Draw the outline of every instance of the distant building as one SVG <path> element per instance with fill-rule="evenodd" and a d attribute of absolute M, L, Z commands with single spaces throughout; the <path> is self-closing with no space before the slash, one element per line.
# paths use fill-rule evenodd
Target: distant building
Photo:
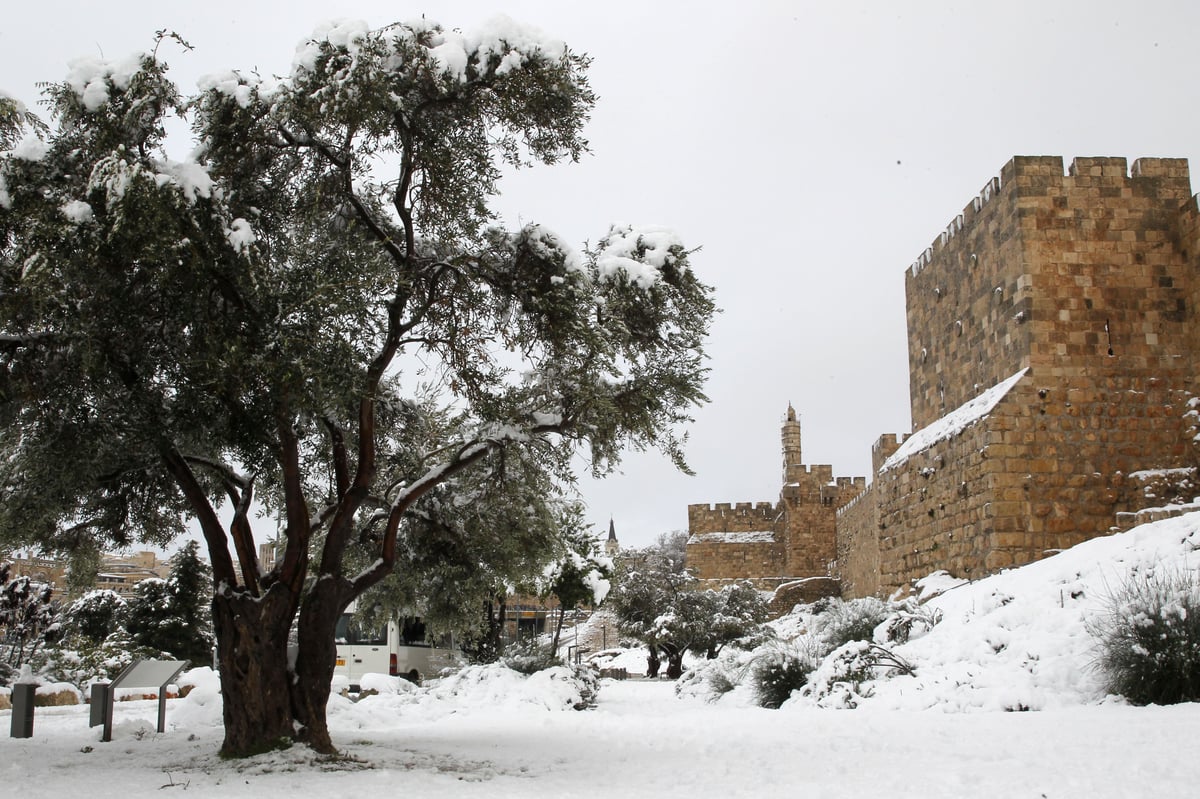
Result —
<path fill-rule="evenodd" d="M 133 596 L 137 584 L 146 579 L 168 577 L 172 565 L 167 561 L 160 561 L 155 552 L 143 551 L 136 553 L 120 555 L 114 554 L 103 554 L 94 588 L 113 591 L 127 598 Z M 12 577 L 27 576 L 36 581 L 50 584 L 59 596 L 66 596 L 68 564 L 66 560 L 33 556 L 22 552 L 0 556 L 0 560 L 13 563 Z"/>

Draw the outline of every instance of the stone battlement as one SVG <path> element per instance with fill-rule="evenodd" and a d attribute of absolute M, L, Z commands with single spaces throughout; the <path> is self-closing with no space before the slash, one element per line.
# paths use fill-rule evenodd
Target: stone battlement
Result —
<path fill-rule="evenodd" d="M 1162 185 L 1159 191 L 1169 194 L 1180 194 L 1175 198 L 1185 202 L 1190 195 L 1190 172 L 1187 160 L 1180 158 L 1139 158 L 1134 161 L 1131 170 L 1125 157 L 1075 157 L 1064 174 L 1062 156 L 1016 156 L 1002 169 L 1000 176 L 989 179 L 978 193 L 909 267 L 909 275 L 914 277 L 933 261 L 934 256 L 964 229 L 972 226 L 977 217 L 992 200 L 1007 193 L 1009 188 L 1049 191 L 1063 187 L 1068 179 L 1085 179 L 1092 187 L 1132 191 L 1152 180 Z"/>

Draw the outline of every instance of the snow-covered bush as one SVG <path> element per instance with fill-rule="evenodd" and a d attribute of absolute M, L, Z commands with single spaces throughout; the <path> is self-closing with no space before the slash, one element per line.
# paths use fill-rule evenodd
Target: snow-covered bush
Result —
<path fill-rule="evenodd" d="M 701 660 L 686 671 L 676 683 L 675 692 L 679 697 L 697 697 L 709 702 L 715 702 L 733 691 L 745 682 L 746 677 L 756 658 L 767 647 L 760 647 L 751 651 L 736 648 L 724 649 L 716 659 Z M 777 645 L 773 642 L 769 646 Z"/>
<path fill-rule="evenodd" d="M 845 600 L 838 598 L 828 598 L 814 604 L 814 634 L 822 641 L 824 652 L 831 652 L 852 641 L 871 641 L 876 627 L 888 618 L 893 610 L 886 602 L 874 597 Z"/>
<path fill-rule="evenodd" d="M 943 614 L 940 609 L 921 605 L 915 597 L 909 597 L 898 605 L 886 621 L 884 636 L 888 642 L 900 644 L 919 637 L 930 630 L 940 622 Z"/>
<path fill-rule="evenodd" d="M 851 708 L 857 707 L 859 700 L 870 696 L 873 689 L 868 685 L 871 681 L 890 673 L 914 674 L 913 666 L 890 650 L 869 641 L 856 640 L 848 642 L 829 654 L 812 674 L 803 689 L 803 696 L 822 707 Z"/>
<path fill-rule="evenodd" d="M 544 706 L 548 710 L 585 709 L 593 704 L 600 682 L 593 669 L 587 667 L 576 669 L 563 666 L 549 668 L 530 675 L 522 675 L 501 664 L 467 666 L 442 678 L 430 681 L 429 686 L 416 694 L 428 700 L 463 706 L 489 707 L 526 705 L 531 704 Z"/>
<path fill-rule="evenodd" d="M 551 651 L 536 640 L 525 642 L 513 648 L 511 652 L 502 657 L 502 662 L 509 668 L 522 674 L 529 675 L 550 668 L 564 665 L 562 660 Z"/>
<path fill-rule="evenodd" d="M 134 646 L 128 639 L 120 635 L 112 635 L 100 645 L 84 646 L 77 649 L 49 648 L 42 650 L 32 662 L 32 666 L 41 679 L 54 682 L 70 683 L 86 693 L 92 683 L 99 681 L 111 681 L 137 658 L 158 658 L 164 654 L 157 650 Z"/>
<path fill-rule="evenodd" d="M 776 709 L 789 699 L 794 691 L 800 690 L 808 681 L 810 675 L 820 664 L 820 656 L 810 639 L 801 639 L 793 642 L 769 644 L 757 651 L 749 675 L 756 701 L 761 707 Z"/>
<path fill-rule="evenodd" d="M 92 645 L 99 645 L 111 634 L 123 626 L 125 615 L 127 611 L 127 603 L 119 594 L 110 590 L 91 590 L 73 602 L 67 612 L 66 631 L 69 636 L 77 636 Z"/>
<path fill-rule="evenodd" d="M 1104 676 L 1108 690 L 1136 704 L 1169 704 L 1200 700 L 1200 573 L 1181 569 L 1155 568 L 1140 574 L 1133 573 L 1107 597 L 1102 614 L 1090 621 L 1090 631 L 1099 638 L 1099 653 L 1096 664 Z"/>

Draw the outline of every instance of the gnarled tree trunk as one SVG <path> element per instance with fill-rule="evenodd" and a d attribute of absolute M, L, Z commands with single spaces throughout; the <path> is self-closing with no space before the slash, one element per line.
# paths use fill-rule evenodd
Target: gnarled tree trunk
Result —
<path fill-rule="evenodd" d="M 299 650 L 295 667 L 295 678 L 291 683 L 293 713 L 300 726 L 295 737 L 320 753 L 333 754 L 335 750 L 328 729 L 326 711 L 336 659 L 335 631 L 337 622 L 347 603 L 342 599 L 349 585 L 347 580 L 326 578 L 319 581 L 306 596 L 300 610 L 298 626 Z"/>
<path fill-rule="evenodd" d="M 288 674 L 287 643 L 291 617 L 291 603 L 287 591 L 278 586 L 260 598 L 246 592 L 227 588 L 216 593 L 213 600 L 213 625 L 217 641 L 225 736 L 221 751 L 224 756 L 243 757 L 289 745 L 294 734 Z"/>

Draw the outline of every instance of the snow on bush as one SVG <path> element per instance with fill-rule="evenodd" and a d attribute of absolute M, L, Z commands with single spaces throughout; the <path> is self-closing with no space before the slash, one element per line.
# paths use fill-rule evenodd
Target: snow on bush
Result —
<path fill-rule="evenodd" d="M 1200 700 L 1200 574 L 1169 566 L 1132 574 L 1105 598 L 1103 612 L 1091 621 L 1090 631 L 1101 641 L 1098 664 L 1108 690 L 1136 704 L 1171 704 Z"/>

